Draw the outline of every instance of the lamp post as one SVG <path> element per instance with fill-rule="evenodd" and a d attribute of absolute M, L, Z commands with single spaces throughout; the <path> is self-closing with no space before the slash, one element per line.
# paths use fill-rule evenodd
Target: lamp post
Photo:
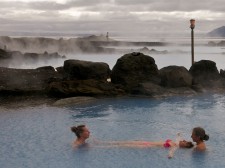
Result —
<path fill-rule="evenodd" d="M 191 35 L 191 44 L 192 58 L 192 66 L 194 63 L 194 35 L 195 21 L 196 20 L 192 19 L 190 21 Z"/>

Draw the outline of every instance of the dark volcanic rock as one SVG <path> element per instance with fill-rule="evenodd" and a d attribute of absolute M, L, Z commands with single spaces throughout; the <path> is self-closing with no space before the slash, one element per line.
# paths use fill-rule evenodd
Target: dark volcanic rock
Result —
<path fill-rule="evenodd" d="M 6 51 L 2 49 L 0 49 L 0 59 L 5 59 L 9 58 L 9 53 Z"/>
<path fill-rule="evenodd" d="M 48 89 L 48 93 L 53 96 L 59 97 L 63 97 L 82 96 L 109 96 L 124 95 L 124 91 L 111 83 L 109 83 L 105 81 L 102 81 L 90 79 L 88 80 L 75 80 L 69 81 L 53 82 L 49 85 Z"/>
<path fill-rule="evenodd" d="M 121 84 L 125 86 L 127 91 L 131 91 L 134 88 L 138 86 L 138 84 L 143 82 L 150 81 L 154 83 L 160 83 L 160 81 L 158 69 L 154 59 L 152 57 L 145 55 L 141 53 L 131 53 L 123 56 L 117 60 L 116 64 L 113 68 L 112 70 L 111 79 L 112 83 L 119 84 Z"/>
<path fill-rule="evenodd" d="M 192 83 L 192 77 L 191 75 L 185 67 L 179 66 L 167 66 L 169 67 L 165 67 L 161 69 L 160 68 L 159 74 L 160 72 L 161 81 L 161 85 L 165 87 L 173 87 L 171 88 L 178 87 L 191 87 Z"/>
<path fill-rule="evenodd" d="M 77 79 L 81 80 L 90 79 L 104 80 L 105 82 L 110 75 L 110 69 L 108 64 L 101 62 L 95 62 L 76 60 L 66 60 L 64 63 L 64 72 L 68 74 L 68 78 L 71 79 Z"/>
<path fill-rule="evenodd" d="M 186 68 L 177 66 L 169 66 L 158 70 L 155 60 L 151 57 L 140 53 L 130 53 L 132 54 L 127 54 L 118 59 L 116 64 L 114 67 L 110 76 L 110 70 L 108 64 L 104 63 L 75 60 L 66 60 L 63 67 L 54 68 L 50 66 L 42 67 L 35 69 L 20 69 L 0 68 L 0 91 L 1 95 L 18 95 L 35 95 L 39 94 L 47 96 L 62 97 L 87 96 L 102 97 L 109 96 L 107 97 L 126 95 L 156 97 L 164 97 L 180 95 L 191 95 L 207 90 L 217 91 L 218 92 L 225 91 L 225 79 L 222 70 L 220 75 L 213 61 L 204 60 L 197 62 L 191 67 L 188 72 Z M 111 82 L 106 82 L 109 77 L 111 77 Z"/>
<path fill-rule="evenodd" d="M 218 79 L 220 77 L 219 72 L 216 66 L 216 63 L 212 61 L 208 60 L 202 60 L 198 62 L 195 62 L 191 67 L 189 71 L 194 78 L 197 79 L 206 81 L 207 80 L 211 80 Z"/>
<path fill-rule="evenodd" d="M 36 68 L 36 70 L 50 71 L 54 71 L 53 72 L 55 71 L 54 67 L 50 66 L 44 66 L 42 67 Z"/>
<path fill-rule="evenodd" d="M 159 85 L 155 84 L 151 82 L 145 82 L 143 83 L 139 83 L 137 87 L 132 90 L 132 94 L 139 95 L 144 95 L 154 97 L 157 95 L 163 95 L 165 92 L 167 90 Z"/>
<path fill-rule="evenodd" d="M 221 69 L 220 70 L 220 76 L 224 78 L 225 78 L 225 70 Z"/>
<path fill-rule="evenodd" d="M 59 73 L 64 74 L 65 72 L 63 66 L 59 66 L 61 67 L 56 67 L 56 71 Z"/>
<path fill-rule="evenodd" d="M 37 69 L 16 69 L 4 68 L 0 67 L 0 92 L 19 93 L 26 93 L 31 92 L 29 93 L 40 92 L 38 93 L 44 92 L 44 91 L 47 86 L 49 81 L 53 78 L 61 78 L 61 76 L 55 71 L 43 68 Z"/>
<path fill-rule="evenodd" d="M 199 84 L 201 85 L 205 88 L 224 88 L 224 81 L 222 77 L 220 75 L 215 62 L 208 60 L 202 60 L 198 62 L 195 62 L 191 67 L 189 71 L 193 77 L 193 84 Z"/>

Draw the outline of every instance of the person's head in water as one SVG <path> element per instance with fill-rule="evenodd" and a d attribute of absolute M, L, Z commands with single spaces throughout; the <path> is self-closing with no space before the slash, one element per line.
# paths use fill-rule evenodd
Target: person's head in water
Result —
<path fill-rule="evenodd" d="M 204 129 L 200 127 L 196 127 L 194 128 L 193 128 L 192 132 L 192 136 L 191 136 L 194 142 L 200 143 L 199 142 L 207 141 L 209 138 L 210 137 L 206 134 Z"/>
<path fill-rule="evenodd" d="M 84 140 L 88 138 L 89 138 L 90 133 L 88 129 L 85 125 L 77 125 L 79 126 L 75 126 L 71 127 L 71 131 L 74 132 L 78 139 L 84 139 Z"/>
<path fill-rule="evenodd" d="M 184 148 L 192 148 L 194 146 L 192 142 L 191 141 L 187 141 L 183 140 L 181 141 L 179 141 L 179 147 Z"/>

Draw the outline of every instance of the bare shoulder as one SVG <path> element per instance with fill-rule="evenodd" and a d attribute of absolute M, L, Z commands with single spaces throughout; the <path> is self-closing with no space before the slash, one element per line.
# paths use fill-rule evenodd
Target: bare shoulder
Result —
<path fill-rule="evenodd" d="M 206 149 L 206 145 L 203 143 L 198 145 L 195 147 L 196 150 L 201 151 L 205 151 Z"/>
<path fill-rule="evenodd" d="M 71 144 L 73 148 L 75 148 L 79 145 L 77 143 L 73 142 L 71 143 L 73 144 Z"/>
<path fill-rule="evenodd" d="M 75 148 L 81 145 L 82 144 L 77 141 L 73 141 L 72 143 L 72 147 Z"/>

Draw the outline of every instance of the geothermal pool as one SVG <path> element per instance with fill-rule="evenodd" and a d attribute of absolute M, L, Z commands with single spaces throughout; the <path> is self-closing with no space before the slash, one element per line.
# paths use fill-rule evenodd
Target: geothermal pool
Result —
<path fill-rule="evenodd" d="M 204 95 L 185 97 L 177 97 L 161 99 L 139 98 L 123 98 L 103 99 L 91 104 L 79 106 L 61 107 L 53 107 L 45 105 L 40 105 L 32 107 L 12 108 L 0 107 L 0 164 L 2 168 L 97 168 L 139 168 L 143 167 L 172 168 L 193 168 L 202 167 L 206 168 L 223 167 L 225 166 L 224 154 L 225 150 L 225 95 L 215 94 L 204 94 Z M 105 140 L 143 140 L 156 141 L 175 138 L 177 132 L 181 132 L 185 139 L 191 140 L 191 131 L 193 127 L 200 126 L 205 129 L 210 138 L 206 143 L 208 148 L 205 153 L 199 153 L 195 152 L 191 149 L 181 149 L 177 150 L 173 159 L 167 159 L 168 150 L 163 148 L 150 148 L 146 149 L 124 148 L 104 148 L 92 147 L 75 150 L 71 148 L 71 143 L 76 136 L 70 131 L 70 127 L 79 124 L 86 124 L 89 128 L 91 132 L 91 137 L 88 143 L 92 144 L 92 139 Z"/>

